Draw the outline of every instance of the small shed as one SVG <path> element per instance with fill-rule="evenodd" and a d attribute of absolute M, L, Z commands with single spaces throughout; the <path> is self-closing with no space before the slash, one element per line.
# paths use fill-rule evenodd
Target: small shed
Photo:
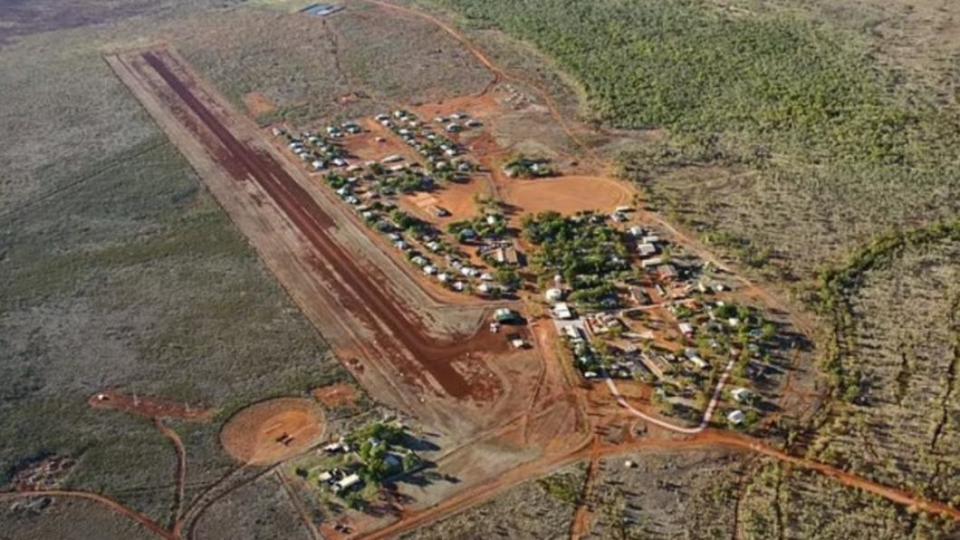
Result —
<path fill-rule="evenodd" d="M 553 303 L 559 302 L 563 297 L 564 295 L 562 290 L 558 288 L 548 288 L 545 293 L 545 297 L 548 302 Z"/>

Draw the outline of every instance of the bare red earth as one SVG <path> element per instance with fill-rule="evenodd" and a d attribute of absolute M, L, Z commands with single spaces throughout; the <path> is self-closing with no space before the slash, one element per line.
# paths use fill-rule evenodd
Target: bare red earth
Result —
<path fill-rule="evenodd" d="M 166 399 L 125 394 L 114 391 L 104 391 L 90 397 L 87 402 L 92 408 L 122 411 L 151 419 L 160 418 L 172 418 L 190 421 L 209 421 L 215 412 L 211 409 L 196 407 Z"/>

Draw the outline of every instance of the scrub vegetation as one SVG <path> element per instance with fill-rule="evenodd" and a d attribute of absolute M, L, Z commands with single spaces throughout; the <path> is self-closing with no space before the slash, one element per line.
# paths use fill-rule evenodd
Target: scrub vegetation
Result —
<path fill-rule="evenodd" d="M 537 46 L 583 87 L 589 119 L 613 127 L 662 132 L 666 135 L 630 145 L 616 144 L 623 174 L 644 184 L 652 202 L 673 219 L 699 231 L 730 257 L 745 259 L 770 279 L 807 280 L 814 270 L 901 223 L 927 223 L 959 211 L 960 171 L 954 148 L 959 138 L 956 107 L 918 84 L 908 84 L 872 59 L 870 36 L 785 10 L 727 11 L 714 4 L 683 0 L 627 2 L 622 0 L 471 3 L 466 0 L 430 0 L 434 4 L 461 15 L 464 26 L 476 29 L 494 27 Z"/>

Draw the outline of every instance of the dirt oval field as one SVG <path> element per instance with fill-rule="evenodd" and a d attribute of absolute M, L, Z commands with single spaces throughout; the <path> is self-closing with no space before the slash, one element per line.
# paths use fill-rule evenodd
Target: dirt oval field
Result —
<path fill-rule="evenodd" d="M 325 418 L 320 405 L 313 400 L 301 398 L 279 398 L 258 403 L 241 410 L 226 422 L 220 434 L 221 443 L 228 454 L 239 462 L 255 465 L 270 465 L 301 453 L 319 442 L 325 433 Z"/>
<path fill-rule="evenodd" d="M 555 178 L 531 180 L 511 180 L 500 189 L 501 195 L 509 204 L 519 208 L 525 213 L 537 213 L 547 211 L 555 211 L 565 214 L 571 214 L 581 211 L 594 210 L 604 212 L 613 211 L 617 206 L 630 205 L 634 193 L 620 182 L 609 178 L 590 176 L 565 176 Z"/>

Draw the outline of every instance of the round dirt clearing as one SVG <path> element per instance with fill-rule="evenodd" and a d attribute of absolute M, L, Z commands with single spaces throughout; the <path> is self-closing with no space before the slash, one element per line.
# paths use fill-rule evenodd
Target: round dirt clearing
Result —
<path fill-rule="evenodd" d="M 519 208 L 522 213 L 536 213 L 551 210 L 564 214 L 571 214 L 581 211 L 594 210 L 606 213 L 612 211 L 618 206 L 622 206 L 631 204 L 633 194 L 631 190 L 620 182 L 610 178 L 586 176 L 567 176 L 555 178 L 507 180 L 500 193 L 506 202 Z"/>
<path fill-rule="evenodd" d="M 298 398 L 279 398 L 258 403 L 240 411 L 228 420 L 221 431 L 220 438 L 225 451 L 235 459 L 243 463 L 258 465 L 270 465 L 299 454 L 319 442 L 325 432 L 325 422 L 323 413 L 319 405 L 313 400 Z"/>

